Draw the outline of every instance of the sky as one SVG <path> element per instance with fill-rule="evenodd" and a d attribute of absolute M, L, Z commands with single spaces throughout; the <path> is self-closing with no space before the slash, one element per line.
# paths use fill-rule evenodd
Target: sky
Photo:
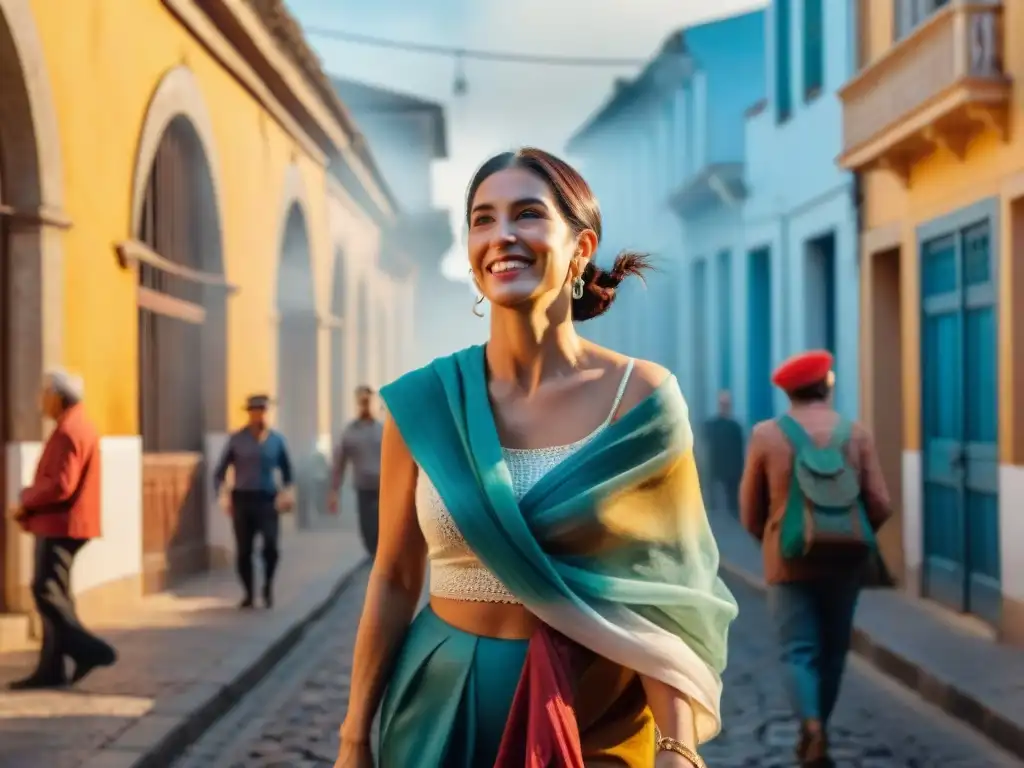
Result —
<path fill-rule="evenodd" d="M 567 139 L 607 98 L 615 78 L 634 76 L 641 67 L 572 67 L 468 60 L 462 65 L 469 89 L 462 97 L 452 94 L 456 65 L 450 57 L 383 49 L 310 35 L 308 39 L 321 58 L 328 73 L 428 99 L 444 105 L 448 122 L 449 159 L 436 164 L 434 175 L 435 205 L 451 210 L 456 243 L 445 262 L 445 274 L 465 279 L 467 270 L 464 253 L 463 195 L 473 172 L 490 154 L 528 144 L 561 154 Z M 649 59 L 675 29 L 764 6 L 764 0 L 517 0 L 510 2 L 482 0 L 287 0 L 287 5 L 305 27 L 318 27 L 415 43 L 555 56 L 576 56 Z"/>

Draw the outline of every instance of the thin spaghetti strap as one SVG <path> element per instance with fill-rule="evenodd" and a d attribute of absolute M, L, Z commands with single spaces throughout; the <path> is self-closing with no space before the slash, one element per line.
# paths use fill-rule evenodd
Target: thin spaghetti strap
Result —
<path fill-rule="evenodd" d="M 611 422 L 619 408 L 630 377 L 633 370 L 635 361 L 633 358 L 629 358 L 624 375 L 620 383 L 610 411 L 604 423 L 606 425 Z"/>

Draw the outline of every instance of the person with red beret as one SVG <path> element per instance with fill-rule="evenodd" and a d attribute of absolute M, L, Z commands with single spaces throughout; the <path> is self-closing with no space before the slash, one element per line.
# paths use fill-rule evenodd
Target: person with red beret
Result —
<path fill-rule="evenodd" d="M 778 631 L 783 665 L 788 676 L 793 707 L 802 724 L 796 754 L 802 766 L 829 766 L 827 725 L 837 700 L 852 631 L 856 603 L 874 544 L 874 533 L 891 515 L 890 500 L 872 437 L 865 427 L 842 417 L 831 404 L 835 380 L 832 353 L 816 349 L 789 358 L 774 371 L 771 381 L 787 395 L 791 405 L 784 415 L 757 424 L 752 431 L 739 495 L 740 517 L 745 528 L 761 543 L 770 607 Z M 838 533 L 816 524 L 825 518 L 850 524 Z M 829 495 L 841 499 L 833 505 Z"/>

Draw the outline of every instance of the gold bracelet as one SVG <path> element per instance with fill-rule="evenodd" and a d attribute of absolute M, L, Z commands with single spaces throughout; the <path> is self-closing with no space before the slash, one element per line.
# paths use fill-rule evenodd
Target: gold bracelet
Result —
<path fill-rule="evenodd" d="M 679 741 L 669 737 L 661 736 L 657 742 L 657 748 L 659 752 L 666 751 L 672 752 L 682 756 L 693 764 L 694 768 L 708 768 L 705 762 L 695 751 Z"/>

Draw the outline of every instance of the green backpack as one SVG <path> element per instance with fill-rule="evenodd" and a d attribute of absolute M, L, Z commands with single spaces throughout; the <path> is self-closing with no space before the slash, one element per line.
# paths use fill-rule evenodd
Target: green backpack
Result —
<path fill-rule="evenodd" d="M 836 560 L 865 558 L 876 545 L 874 533 L 869 523 L 862 499 L 859 477 L 846 458 L 845 448 L 851 436 L 852 424 L 843 418 L 839 421 L 828 444 L 823 447 L 817 446 L 803 428 L 790 415 L 782 415 L 776 421 L 793 448 L 794 458 L 788 500 L 781 523 L 780 548 L 783 559 L 802 559 L 807 558 Z"/>

